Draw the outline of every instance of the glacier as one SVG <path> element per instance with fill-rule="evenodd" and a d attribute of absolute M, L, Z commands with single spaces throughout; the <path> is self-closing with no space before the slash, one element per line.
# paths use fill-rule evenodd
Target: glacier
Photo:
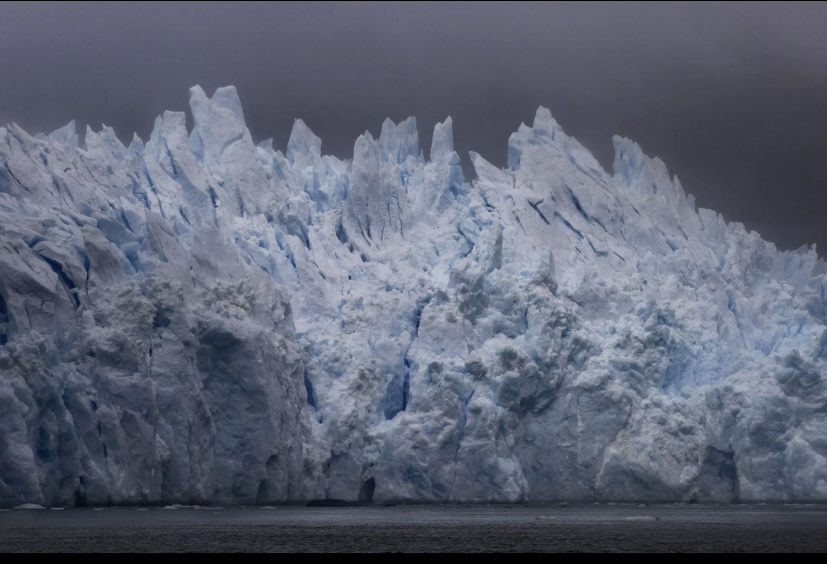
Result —
<path fill-rule="evenodd" d="M 454 148 L 451 119 L 436 125 L 428 158 L 420 148 L 415 120 L 384 121 L 378 139 L 366 132 L 356 140 L 351 161 L 322 154 L 320 138 L 296 119 L 285 152 L 274 150 L 271 140 L 254 145 L 235 87 L 220 87 L 211 98 L 197 85 L 190 90 L 191 132 L 182 112 L 159 115 L 148 140 L 123 145 L 111 128 L 87 129 L 81 145 L 73 122 L 49 135 L 30 135 L 13 123 L 0 129 L 0 507 L 163 504 L 250 505 L 333 499 L 373 502 L 693 501 L 697 502 L 827 501 L 827 269 L 813 247 L 787 252 L 694 202 L 659 159 L 649 159 L 633 141 L 616 136 L 612 175 L 541 106 L 531 127 L 523 125 L 508 139 L 508 168 L 501 169 L 470 152 L 476 179 L 467 183 Z"/>

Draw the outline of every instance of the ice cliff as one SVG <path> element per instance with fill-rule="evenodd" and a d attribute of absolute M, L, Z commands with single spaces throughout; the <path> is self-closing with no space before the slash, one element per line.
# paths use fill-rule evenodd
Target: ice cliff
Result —
<path fill-rule="evenodd" d="M 31 136 L 13 124 L 0 129 L 0 506 L 136 504 L 266 504 L 322 498 L 438 502 L 509 502 L 551 500 L 752 501 L 827 500 L 827 282 L 815 249 L 786 253 L 710 210 L 698 209 L 660 160 L 647 158 L 635 143 L 618 137 L 612 176 L 541 107 L 531 127 L 521 125 L 508 141 L 508 168 L 503 170 L 470 153 L 477 179 L 467 184 L 453 146 L 451 118 L 436 126 L 428 159 L 420 150 L 415 120 L 383 123 L 378 140 L 367 133 L 357 139 L 350 162 L 321 154 L 321 140 L 297 119 L 284 154 L 267 142 L 254 146 L 234 87 L 219 88 L 211 99 L 196 86 L 189 97 L 194 127 L 188 132 L 183 112 L 160 115 L 149 139 L 124 146 L 110 129 L 87 131 L 81 148 L 73 123 L 48 135 Z"/>

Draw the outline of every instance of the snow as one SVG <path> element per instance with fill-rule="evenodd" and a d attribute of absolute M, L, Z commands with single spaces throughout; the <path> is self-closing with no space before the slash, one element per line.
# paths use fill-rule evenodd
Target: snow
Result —
<path fill-rule="evenodd" d="M 32 136 L 10 123 L 0 133 L 0 506 L 275 504 L 321 498 L 393 502 L 646 501 L 822 501 L 827 499 L 827 326 L 827 280 L 814 248 L 786 253 L 711 210 L 699 209 L 664 165 L 627 139 L 615 138 L 614 173 L 609 173 L 541 107 L 532 126 L 521 125 L 508 141 L 508 169 L 500 169 L 472 151 L 476 180 L 466 183 L 453 142 L 451 118 L 436 125 L 427 161 L 413 119 L 384 122 L 377 140 L 368 131 L 356 140 L 352 161 L 322 154 L 322 141 L 297 119 L 284 154 L 268 141 L 254 145 L 234 87 L 219 88 L 211 99 L 196 85 L 189 94 L 194 127 L 188 132 L 184 113 L 167 112 L 157 118 L 150 139 L 124 146 L 110 128 L 87 132 L 81 147 L 73 122 L 49 135 Z"/>

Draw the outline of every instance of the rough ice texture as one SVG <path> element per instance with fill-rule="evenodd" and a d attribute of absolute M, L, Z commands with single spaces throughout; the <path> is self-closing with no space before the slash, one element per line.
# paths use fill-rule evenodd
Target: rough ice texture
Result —
<path fill-rule="evenodd" d="M 110 128 L 87 132 L 81 147 L 72 123 L 48 136 L 32 137 L 15 125 L 0 129 L 0 506 L 110 504 L 266 504 L 322 498 L 370 501 L 503 502 L 554 500 L 827 501 L 827 283 L 815 249 L 784 252 L 710 210 L 698 209 L 659 160 L 646 157 L 635 143 L 618 137 L 612 176 L 541 107 L 531 128 L 523 125 L 508 140 L 509 169 L 501 170 L 472 152 L 477 180 L 465 183 L 448 120 L 436 126 L 427 162 L 419 146 L 415 121 L 385 122 L 378 140 L 366 133 L 356 141 L 352 162 L 322 155 L 320 140 L 298 119 L 284 155 L 267 142 L 254 146 L 234 87 L 219 89 L 211 99 L 197 86 L 190 91 L 194 130 L 187 132 L 184 114 L 167 112 L 157 119 L 149 141 L 123 146 Z"/>

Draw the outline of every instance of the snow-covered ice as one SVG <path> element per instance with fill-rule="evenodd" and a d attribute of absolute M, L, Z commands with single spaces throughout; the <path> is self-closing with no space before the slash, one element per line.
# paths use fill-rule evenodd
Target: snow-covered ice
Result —
<path fill-rule="evenodd" d="M 149 139 L 124 146 L 110 128 L 87 132 L 81 145 L 72 122 L 51 134 L 32 136 L 13 124 L 0 129 L 0 505 L 211 504 L 265 505 L 312 499 L 460 502 L 577 501 L 806 501 L 827 499 L 827 271 L 813 248 L 788 253 L 694 202 L 659 159 L 649 159 L 633 141 L 615 137 L 614 174 L 610 174 L 541 107 L 531 127 L 522 124 L 508 141 L 508 168 L 503 170 L 470 153 L 477 179 L 466 183 L 453 142 L 451 119 L 437 125 L 427 160 L 413 119 L 383 123 L 378 140 L 367 133 L 356 140 L 352 161 L 323 155 L 321 140 L 297 119 L 285 152 L 252 140 L 234 87 L 219 88 L 211 99 L 197 86 L 189 92 L 194 129 L 187 131 L 183 112 L 159 115 Z"/>

